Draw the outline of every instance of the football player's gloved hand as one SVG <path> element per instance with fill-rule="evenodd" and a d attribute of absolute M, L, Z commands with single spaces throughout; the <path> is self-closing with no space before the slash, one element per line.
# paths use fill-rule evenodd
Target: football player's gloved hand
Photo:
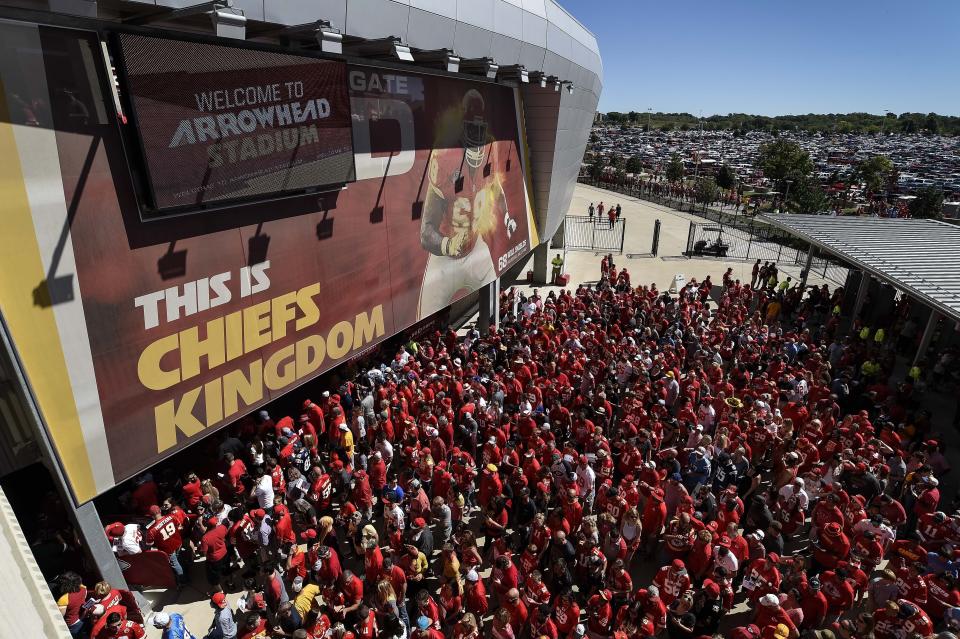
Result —
<path fill-rule="evenodd" d="M 449 237 L 443 239 L 441 246 L 443 254 L 450 257 L 459 257 L 463 249 L 466 242 L 467 236 L 466 232 L 461 231 Z"/>
<path fill-rule="evenodd" d="M 508 238 L 512 238 L 512 233 L 517 230 L 517 224 L 515 220 L 511 216 L 510 218 L 509 212 L 505 212 L 504 217 L 504 224 L 507 232 Z"/>
<path fill-rule="evenodd" d="M 470 201 L 463 197 L 459 197 L 454 201 L 451 218 L 451 225 L 453 229 L 453 234 L 444 240 L 441 246 L 443 254 L 452 257 L 456 257 L 460 256 L 467 241 L 470 229 L 472 207 Z"/>

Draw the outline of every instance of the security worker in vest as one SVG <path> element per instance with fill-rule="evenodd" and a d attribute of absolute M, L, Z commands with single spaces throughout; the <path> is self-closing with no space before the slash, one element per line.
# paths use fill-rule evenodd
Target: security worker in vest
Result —
<path fill-rule="evenodd" d="M 552 260 L 552 280 L 554 284 L 558 283 L 559 278 L 562 272 L 562 268 L 564 263 L 564 259 L 559 252 Z"/>

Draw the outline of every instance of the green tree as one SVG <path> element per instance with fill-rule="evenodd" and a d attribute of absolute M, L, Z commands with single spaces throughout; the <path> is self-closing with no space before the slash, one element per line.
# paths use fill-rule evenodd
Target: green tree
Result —
<path fill-rule="evenodd" d="M 627 115 L 627 118 L 630 123 L 635 123 L 638 121 L 639 117 L 639 113 L 634 111 L 630 111 Z"/>
<path fill-rule="evenodd" d="M 915 218 L 932 219 L 942 219 L 944 198 L 943 192 L 940 189 L 932 187 L 928 187 L 921 190 L 916 193 L 917 197 L 908 204 L 911 217 Z"/>
<path fill-rule="evenodd" d="M 594 180 L 598 180 L 602 176 L 607 165 L 605 158 L 598 153 L 590 166 L 589 173 Z"/>
<path fill-rule="evenodd" d="M 623 184 L 626 180 L 626 172 L 621 168 L 617 168 L 614 175 L 615 180 L 617 184 Z"/>
<path fill-rule="evenodd" d="M 684 165 L 678 154 L 674 153 L 671 158 L 666 168 L 665 174 L 668 181 L 672 183 L 676 183 L 682 180 L 684 176 Z"/>
<path fill-rule="evenodd" d="M 831 203 L 830 198 L 821 186 L 813 180 L 807 179 L 793 186 L 789 195 L 789 200 L 787 204 L 787 209 L 802 214 L 816 214 L 829 210 Z"/>
<path fill-rule="evenodd" d="M 808 153 L 797 143 L 790 140 L 778 139 L 760 146 L 757 162 L 757 166 L 763 171 L 765 177 L 775 181 L 778 190 L 784 192 L 787 180 L 792 180 L 795 184 L 803 181 L 812 172 L 814 165 Z"/>
<path fill-rule="evenodd" d="M 726 190 L 730 190 L 734 188 L 737 182 L 737 177 L 735 172 L 727 164 L 723 164 L 717 172 L 716 181 L 717 186 Z"/>
<path fill-rule="evenodd" d="M 694 194 L 697 202 L 706 205 L 714 202 L 717 198 L 719 191 L 716 182 L 711 178 L 700 178 L 695 185 Z"/>
<path fill-rule="evenodd" d="M 856 169 L 855 176 L 864 183 L 867 192 L 872 193 L 880 192 L 888 182 L 889 175 L 893 172 L 894 168 L 892 161 L 886 156 L 882 155 L 877 155 L 860 162 Z"/>
<path fill-rule="evenodd" d="M 639 156 L 634 155 L 629 157 L 626 162 L 625 166 L 626 172 L 636 174 L 640 173 L 642 170 L 642 164 Z"/>
<path fill-rule="evenodd" d="M 929 113 L 926 117 L 924 121 L 924 129 L 931 134 L 936 134 L 940 132 L 940 123 L 937 114 L 933 113 Z"/>
<path fill-rule="evenodd" d="M 617 154 L 610 157 L 609 165 L 613 167 L 617 170 L 622 169 L 624 165 L 624 160 L 623 156 Z"/>

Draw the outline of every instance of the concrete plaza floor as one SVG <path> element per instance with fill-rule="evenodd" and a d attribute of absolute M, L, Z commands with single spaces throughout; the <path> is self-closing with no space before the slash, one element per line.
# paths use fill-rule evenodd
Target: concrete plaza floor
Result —
<path fill-rule="evenodd" d="M 618 268 L 626 267 L 630 273 L 632 285 L 656 283 L 659 290 L 667 290 L 677 274 L 702 281 L 708 274 L 719 285 L 726 268 L 733 268 L 733 278 L 749 282 L 754 261 L 746 261 L 723 258 L 688 258 L 683 255 L 686 248 L 690 222 L 705 223 L 705 219 L 686 213 L 680 212 L 668 207 L 583 184 L 577 184 L 571 204 L 569 215 L 586 215 L 589 205 L 603 202 L 606 208 L 619 203 L 622 207 L 622 218 L 626 221 L 623 254 L 613 256 Z M 599 276 L 599 264 L 602 252 L 578 250 L 568 250 L 566 254 L 565 272 L 571 275 L 570 285 L 596 281 Z M 654 224 L 658 218 L 661 222 L 658 257 L 650 256 Z M 779 264 L 780 273 L 798 280 L 802 266 L 791 264 Z M 813 275 L 808 280 L 809 284 L 833 283 Z M 560 250 L 551 248 L 550 259 Z M 725 229 L 725 233 L 733 233 L 737 231 Z"/>

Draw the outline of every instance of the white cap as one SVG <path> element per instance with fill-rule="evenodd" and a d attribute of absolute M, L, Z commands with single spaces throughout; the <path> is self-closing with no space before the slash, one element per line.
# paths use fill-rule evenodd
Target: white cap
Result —
<path fill-rule="evenodd" d="M 467 581 L 475 582 L 479 581 L 479 575 L 476 570 L 472 569 L 467 572 L 466 577 Z"/>
<path fill-rule="evenodd" d="M 759 601 L 761 605 L 772 607 L 773 606 L 780 606 L 780 598 L 773 594 L 767 594 L 761 597 Z"/>
<path fill-rule="evenodd" d="M 323 391 L 322 396 L 325 398 L 329 398 L 330 396 L 330 392 L 328 391 Z"/>
<path fill-rule="evenodd" d="M 170 621 L 170 617 L 168 613 L 164 612 L 157 612 L 153 618 L 152 623 L 155 628 L 164 628 Z"/>

